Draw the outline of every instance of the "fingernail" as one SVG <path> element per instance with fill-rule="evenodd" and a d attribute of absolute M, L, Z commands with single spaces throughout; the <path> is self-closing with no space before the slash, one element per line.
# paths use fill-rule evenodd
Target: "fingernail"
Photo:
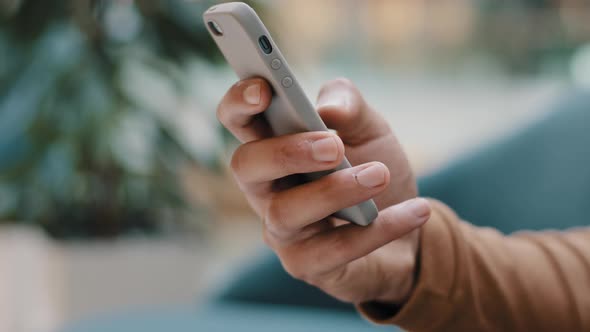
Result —
<path fill-rule="evenodd" d="M 333 95 L 328 95 L 323 97 L 319 100 L 317 104 L 317 108 L 330 107 L 342 107 L 346 106 L 346 101 L 343 97 L 343 96 L 335 94 L 331 94 Z"/>
<path fill-rule="evenodd" d="M 260 90 L 260 84 L 253 84 L 244 89 L 243 93 L 243 97 L 246 103 L 253 105 L 258 105 L 260 102 L 261 95 Z"/>
<path fill-rule="evenodd" d="M 430 206 L 427 200 L 423 198 L 416 198 L 406 202 L 404 208 L 406 209 L 419 219 L 422 220 L 429 216 L 430 212 Z"/>
<path fill-rule="evenodd" d="M 332 162 L 337 160 L 339 154 L 338 143 L 334 137 L 327 137 L 329 138 L 324 138 L 313 142 L 311 146 L 312 148 L 312 156 L 316 161 L 325 162 Z"/>
<path fill-rule="evenodd" d="M 381 164 L 376 164 L 371 166 L 364 169 L 356 174 L 355 173 L 355 177 L 358 183 L 368 188 L 372 188 L 377 187 L 385 183 L 386 179 L 386 172 L 385 167 Z"/>

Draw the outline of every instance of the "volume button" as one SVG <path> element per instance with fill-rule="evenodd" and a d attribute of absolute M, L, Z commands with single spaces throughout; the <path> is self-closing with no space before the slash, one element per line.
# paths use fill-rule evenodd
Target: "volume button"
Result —
<path fill-rule="evenodd" d="M 282 64 L 281 60 L 276 58 L 271 61 L 271 68 L 275 70 L 277 70 L 281 68 Z"/>
<path fill-rule="evenodd" d="M 283 87 L 288 88 L 292 86 L 293 82 L 292 78 L 288 76 L 283 78 L 281 84 L 282 82 Z"/>

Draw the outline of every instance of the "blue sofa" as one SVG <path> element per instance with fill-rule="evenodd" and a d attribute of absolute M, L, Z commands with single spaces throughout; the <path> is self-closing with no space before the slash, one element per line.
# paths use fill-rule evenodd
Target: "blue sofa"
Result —
<path fill-rule="evenodd" d="M 590 207 L 590 94 L 579 92 L 571 95 L 555 105 L 553 112 L 526 130 L 461 159 L 434 175 L 420 180 L 421 195 L 440 199 L 455 209 L 459 215 L 477 225 L 495 227 L 507 233 L 523 229 L 565 228 L 588 224 L 587 212 Z M 113 332 L 258 331 L 361 331 L 392 330 L 392 328 L 375 326 L 364 321 L 350 305 L 341 303 L 327 296 L 320 291 L 288 276 L 283 270 L 279 261 L 268 251 L 260 257 L 259 262 L 250 266 L 205 306 L 165 308 L 98 318 L 78 323 L 65 328 L 63 332 Z"/>

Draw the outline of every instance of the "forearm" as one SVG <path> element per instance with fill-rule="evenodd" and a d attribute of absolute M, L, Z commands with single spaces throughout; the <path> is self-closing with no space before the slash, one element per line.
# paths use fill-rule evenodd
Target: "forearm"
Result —
<path fill-rule="evenodd" d="M 590 257 L 590 228 L 563 232 L 521 233 L 507 237 L 492 229 L 475 227 L 460 221 L 449 208 L 438 202 L 433 202 L 434 212 L 432 218 L 422 229 L 419 271 L 414 291 L 407 303 L 398 310 L 391 306 L 366 304 L 360 306 L 361 311 L 374 321 L 395 324 L 411 331 L 430 331 L 497 330 L 524 331 L 586 330 L 590 328 Z"/>

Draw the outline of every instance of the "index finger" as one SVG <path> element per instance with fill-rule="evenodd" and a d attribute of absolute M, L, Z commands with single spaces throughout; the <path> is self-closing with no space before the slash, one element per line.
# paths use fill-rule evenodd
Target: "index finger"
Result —
<path fill-rule="evenodd" d="M 219 120 L 236 138 L 242 142 L 248 142 L 272 136 L 272 132 L 267 122 L 261 115 L 269 107 L 272 97 L 272 90 L 268 83 L 262 78 L 253 78 L 240 81 L 231 87 L 222 99 L 217 110 L 217 116 Z"/>

